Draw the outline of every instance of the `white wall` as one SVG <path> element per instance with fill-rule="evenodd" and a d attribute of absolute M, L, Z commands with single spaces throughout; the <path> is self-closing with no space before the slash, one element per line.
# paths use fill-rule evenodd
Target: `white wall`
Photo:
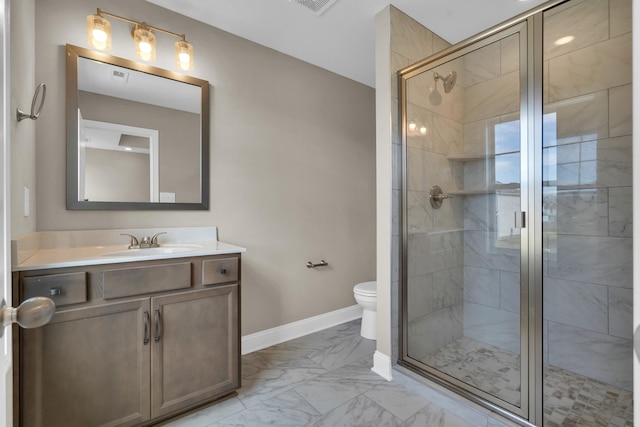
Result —
<path fill-rule="evenodd" d="M 106 4 L 83 0 L 36 0 L 36 81 L 46 81 L 48 88 L 46 108 L 37 124 L 37 230 L 43 230 L 216 225 L 221 239 L 247 248 L 242 267 L 242 331 L 244 335 L 353 305 L 352 285 L 375 277 L 375 141 L 374 92 L 371 88 L 142 1 L 114 0 Z M 64 52 L 66 43 L 86 47 L 85 20 L 99 6 L 109 12 L 177 32 L 185 32 L 195 49 L 195 69 L 190 73 L 211 83 L 211 209 L 199 212 L 66 211 L 65 206 L 65 71 Z M 114 55 L 135 60 L 128 25 L 112 19 Z M 173 38 L 158 35 L 158 67 L 174 70 Z M 305 262 L 327 260 L 330 267 L 322 269 L 306 269 Z"/>

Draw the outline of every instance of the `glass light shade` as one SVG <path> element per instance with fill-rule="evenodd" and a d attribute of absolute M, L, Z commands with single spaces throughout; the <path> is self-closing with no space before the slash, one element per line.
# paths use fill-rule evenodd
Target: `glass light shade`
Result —
<path fill-rule="evenodd" d="M 88 44 L 96 49 L 106 51 L 111 50 L 112 45 L 111 26 L 110 22 L 101 16 L 97 15 L 89 15 L 86 20 L 87 24 L 87 36 Z"/>
<path fill-rule="evenodd" d="M 192 70 L 194 66 L 193 51 L 193 47 L 190 43 L 185 40 L 180 40 L 175 43 L 174 48 L 175 55 L 176 59 L 176 63 L 177 67 L 185 71 Z"/>
<path fill-rule="evenodd" d="M 133 36 L 136 49 L 136 56 L 142 60 L 150 62 L 155 61 L 156 57 L 156 37 L 150 30 L 142 26 L 136 26 Z"/>

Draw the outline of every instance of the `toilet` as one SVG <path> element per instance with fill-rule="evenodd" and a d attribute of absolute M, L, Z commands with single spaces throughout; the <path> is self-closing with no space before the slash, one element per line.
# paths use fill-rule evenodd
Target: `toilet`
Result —
<path fill-rule="evenodd" d="M 356 284 L 353 289 L 355 299 L 359 305 L 363 308 L 363 312 L 361 324 L 361 336 L 367 339 L 376 340 L 376 322 L 377 300 L 377 290 L 376 281 L 369 281 Z"/>

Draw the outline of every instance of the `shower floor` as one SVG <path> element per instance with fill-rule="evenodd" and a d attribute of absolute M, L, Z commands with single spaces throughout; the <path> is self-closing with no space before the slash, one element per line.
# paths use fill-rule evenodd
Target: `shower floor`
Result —
<path fill-rule="evenodd" d="M 633 427 L 633 409 L 632 392 L 622 389 L 552 366 L 545 366 L 544 371 L 544 427 L 586 426 Z M 519 405 L 520 381 L 520 355 L 465 337 L 461 337 L 433 354 L 423 358 L 422 362 L 514 405 Z"/>

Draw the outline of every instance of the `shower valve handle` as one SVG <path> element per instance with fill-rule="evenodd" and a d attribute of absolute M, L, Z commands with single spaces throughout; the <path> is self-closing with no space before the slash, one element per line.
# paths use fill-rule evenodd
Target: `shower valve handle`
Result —
<path fill-rule="evenodd" d="M 442 206 L 443 200 L 454 198 L 451 195 L 444 193 L 440 186 L 435 185 L 431 187 L 429 195 L 430 203 L 433 208 L 438 209 Z"/>

